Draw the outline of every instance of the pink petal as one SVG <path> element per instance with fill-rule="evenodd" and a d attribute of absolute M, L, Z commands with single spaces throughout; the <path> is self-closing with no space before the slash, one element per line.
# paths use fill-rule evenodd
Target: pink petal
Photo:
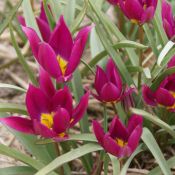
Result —
<path fill-rule="evenodd" d="M 39 47 L 39 55 L 38 53 L 39 60 L 38 60 L 40 65 L 52 76 L 55 78 L 56 78 L 60 75 L 62 74 L 58 63 L 57 58 L 53 50 L 50 46 L 50 45 L 44 42 L 42 42 Z"/>
<path fill-rule="evenodd" d="M 48 97 L 43 93 L 41 89 L 37 88 L 30 84 L 26 95 L 26 103 L 27 109 L 29 114 L 32 119 L 38 119 L 39 121 L 41 113 L 46 113 L 50 112 L 50 106 Z"/>
<path fill-rule="evenodd" d="M 18 16 L 17 18 L 19 23 L 23 26 L 26 26 L 25 20 L 23 16 Z"/>
<path fill-rule="evenodd" d="M 142 23 L 148 22 L 149 21 L 154 17 L 155 9 L 153 6 L 151 6 L 147 8 L 142 15 L 141 20 Z"/>
<path fill-rule="evenodd" d="M 34 55 L 37 60 L 38 60 L 38 54 L 39 44 L 41 41 L 36 32 L 31 28 L 22 26 L 22 29 L 23 31 L 26 35 L 30 43 L 31 48 Z"/>
<path fill-rule="evenodd" d="M 61 16 L 58 23 L 53 32 L 50 39 L 49 43 L 54 50 L 55 50 L 56 54 L 61 56 L 62 57 L 67 60 L 69 60 L 69 56 L 70 57 L 73 45 L 73 42 L 71 34 L 66 24 L 65 23 L 63 16 Z"/>
<path fill-rule="evenodd" d="M 79 103 L 75 109 L 73 111 L 72 117 L 73 121 L 71 123 L 71 127 L 75 125 L 76 123 L 80 121 L 80 120 L 84 115 L 86 111 L 88 106 L 89 92 L 88 92 L 83 96 L 82 96 Z"/>
<path fill-rule="evenodd" d="M 3 118 L 0 118 L 0 122 L 1 122 L 9 127 L 18 131 L 21 132 L 28 134 L 35 134 L 34 130 L 33 129 L 33 124 L 31 120 L 25 118 L 13 116 L 9 117 Z"/>

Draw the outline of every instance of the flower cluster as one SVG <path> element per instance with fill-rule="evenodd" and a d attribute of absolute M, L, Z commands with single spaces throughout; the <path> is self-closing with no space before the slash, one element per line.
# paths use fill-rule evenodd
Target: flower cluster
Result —
<path fill-rule="evenodd" d="M 150 21 L 153 17 L 157 6 L 157 0 L 109 0 L 107 1 L 113 5 L 119 5 L 119 6 L 124 14 L 125 14 L 127 18 L 131 20 L 131 22 L 138 24 L 143 24 Z"/>
<path fill-rule="evenodd" d="M 91 27 L 89 26 L 85 27 L 80 30 L 75 38 L 72 35 L 62 15 L 53 30 L 51 30 L 42 3 L 40 16 L 36 19 L 42 38 L 42 40 L 34 29 L 26 26 L 26 23 L 23 17 L 19 17 L 18 19 L 22 26 L 22 29 L 29 41 L 32 52 L 39 66 L 39 86 L 37 87 L 31 84 L 29 85 L 26 96 L 26 105 L 29 118 L 21 116 L 10 116 L 5 118 L 1 118 L 0 121 L 6 125 L 18 131 L 28 134 L 40 135 L 42 137 L 47 138 L 51 138 L 57 141 L 62 141 L 68 138 L 68 130 L 81 120 L 88 106 L 88 101 L 90 93 L 89 91 L 82 96 L 79 103 L 74 108 L 72 95 L 68 86 L 66 86 L 67 81 L 70 81 L 76 68 L 79 64 L 86 44 Z M 129 120 L 127 127 L 124 126 L 119 117 L 115 116 L 109 128 L 109 132 L 105 133 L 104 132 L 101 126 L 97 121 L 93 121 L 93 127 L 95 135 L 100 145 L 108 152 L 118 157 L 125 157 L 131 155 L 138 145 L 142 132 L 142 125 L 143 121 L 142 116 L 132 115 Z M 123 101 L 129 106 L 133 103 L 131 95 L 132 95 L 133 89 L 123 85 L 122 79 L 116 65 L 112 58 L 109 58 L 105 70 L 104 70 L 99 66 L 97 66 L 94 85 L 96 93 L 91 92 L 92 95 L 103 104 L 110 103 L 114 104 Z M 109 2 L 115 5 L 119 3 L 121 8 L 129 19 L 137 21 L 140 23 L 144 23 L 152 18 L 156 7 L 157 1 L 143 1 L 135 0 L 135 7 L 131 0 L 121 1 L 109 0 Z M 61 84 L 61 88 L 56 88 L 55 83 Z"/>

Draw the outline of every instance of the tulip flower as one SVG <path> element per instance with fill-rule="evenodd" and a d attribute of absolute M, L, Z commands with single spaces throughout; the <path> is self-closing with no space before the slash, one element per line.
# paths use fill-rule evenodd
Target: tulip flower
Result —
<path fill-rule="evenodd" d="M 168 76 L 167 76 L 160 84 L 158 88 L 154 91 L 151 90 L 147 85 L 143 85 L 142 90 L 143 98 L 145 102 L 149 105 L 154 106 L 160 105 L 165 107 L 169 110 L 173 112 L 175 112 L 175 74 L 173 74 Z M 175 55 L 169 62 L 167 67 L 170 68 L 175 66 Z"/>
<path fill-rule="evenodd" d="M 78 105 L 73 109 L 73 101 L 72 96 L 69 90 L 66 86 L 62 89 L 58 90 L 55 90 L 52 83 L 50 78 L 47 73 L 41 70 L 40 75 L 40 88 L 30 85 L 29 86 L 26 96 L 26 105 L 27 109 L 30 119 L 18 116 L 12 116 L 5 118 L 1 118 L 0 121 L 1 122 L 11 128 L 24 133 L 31 134 L 40 135 L 47 138 L 53 138 L 59 141 L 64 140 L 68 138 L 67 131 L 69 128 L 74 126 L 83 116 L 88 106 L 88 102 L 89 92 L 86 93 L 81 99 Z"/>
<path fill-rule="evenodd" d="M 129 120 L 128 123 L 127 127 L 125 127 L 121 121 L 117 116 L 113 118 L 113 119 L 109 127 L 109 130 L 106 134 L 100 124 L 96 121 L 93 121 L 93 127 L 94 133 L 99 143 L 104 149 L 107 152 L 119 158 L 126 157 L 130 156 L 135 150 L 137 147 L 139 143 L 140 138 L 142 133 L 142 126 L 143 120 L 141 116 L 136 115 L 132 115 Z"/>
<path fill-rule="evenodd" d="M 150 21 L 153 17 L 157 6 L 157 0 L 119 0 L 120 7 L 123 12 L 128 18 L 129 19 L 134 23 L 141 25 L 145 23 Z"/>
<path fill-rule="evenodd" d="M 110 58 L 107 63 L 106 70 L 104 71 L 101 67 L 97 66 L 97 69 L 95 79 L 95 88 L 98 95 L 97 95 L 93 93 L 91 94 L 100 101 L 105 102 L 116 102 L 120 100 L 122 96 L 122 81 L 119 73 L 115 64 L 111 58 Z"/>
<path fill-rule="evenodd" d="M 31 48 L 34 55 L 39 64 L 54 78 L 58 81 L 67 81 L 71 78 L 72 74 L 75 70 L 79 63 L 85 47 L 89 32 L 91 27 L 85 27 L 79 31 L 79 32 L 74 40 L 73 40 L 70 32 L 66 24 L 65 23 L 63 16 L 61 16 L 58 23 L 53 31 L 50 35 L 48 40 L 48 42 L 42 41 L 40 39 L 36 32 L 31 28 L 22 26 L 22 28 L 28 39 L 30 43 Z"/>
<path fill-rule="evenodd" d="M 169 39 L 171 39 L 175 34 L 175 20 L 174 20 L 172 8 L 170 3 L 165 0 L 163 0 L 162 5 L 162 16 L 163 26 L 166 33 Z"/>
<path fill-rule="evenodd" d="M 40 13 L 39 17 L 36 18 L 36 21 L 40 31 L 42 37 L 45 42 L 48 42 L 51 34 L 51 32 L 49 24 L 44 10 L 43 3 L 41 3 L 41 6 Z M 26 26 L 26 24 L 25 20 L 23 16 L 18 16 L 18 20 L 19 22 L 22 26 Z"/>

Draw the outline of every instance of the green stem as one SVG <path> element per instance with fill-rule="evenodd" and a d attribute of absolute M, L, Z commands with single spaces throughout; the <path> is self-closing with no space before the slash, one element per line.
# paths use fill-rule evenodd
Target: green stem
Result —
<path fill-rule="evenodd" d="M 54 142 L 55 149 L 58 156 L 58 158 L 61 154 L 59 146 L 60 145 L 56 142 Z M 60 166 L 58 170 L 60 175 L 64 175 L 64 170 L 63 166 Z"/>
<path fill-rule="evenodd" d="M 106 104 L 103 104 L 104 108 L 104 131 L 107 132 L 108 128 L 108 122 L 107 109 Z"/>
<path fill-rule="evenodd" d="M 24 69 L 28 75 L 30 79 L 34 85 L 37 85 L 37 82 L 32 70 L 30 68 L 26 62 L 26 61 L 20 50 L 14 35 L 13 30 L 12 24 L 11 23 L 9 24 L 11 39 L 12 39 L 12 43 L 15 49 L 18 56 L 20 62 Z"/>

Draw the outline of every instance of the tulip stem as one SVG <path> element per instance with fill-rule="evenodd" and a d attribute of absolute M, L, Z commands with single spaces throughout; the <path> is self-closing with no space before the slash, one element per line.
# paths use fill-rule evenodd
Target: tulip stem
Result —
<path fill-rule="evenodd" d="M 107 132 L 108 128 L 108 122 L 107 109 L 106 104 L 103 104 L 104 108 L 104 131 Z"/>
<path fill-rule="evenodd" d="M 58 156 L 58 158 L 61 154 L 60 148 L 59 147 L 59 143 L 56 142 L 54 143 L 56 152 Z M 60 175 L 64 175 L 64 171 L 63 166 L 60 166 L 58 170 Z"/>
<path fill-rule="evenodd" d="M 113 111 L 114 109 L 115 114 L 118 114 L 118 112 L 114 102 L 111 102 L 111 103 L 113 107 Z"/>
<path fill-rule="evenodd" d="M 140 43 L 142 43 L 144 38 L 144 35 L 142 26 L 139 26 L 139 37 Z M 138 89 L 142 88 L 141 87 L 141 86 L 142 80 L 141 82 L 142 76 L 142 72 L 139 72 L 138 77 Z M 139 62 L 139 66 L 142 67 L 142 61 L 143 57 L 142 59 L 143 55 L 143 54 L 142 50 L 139 50 L 140 54 Z"/>

